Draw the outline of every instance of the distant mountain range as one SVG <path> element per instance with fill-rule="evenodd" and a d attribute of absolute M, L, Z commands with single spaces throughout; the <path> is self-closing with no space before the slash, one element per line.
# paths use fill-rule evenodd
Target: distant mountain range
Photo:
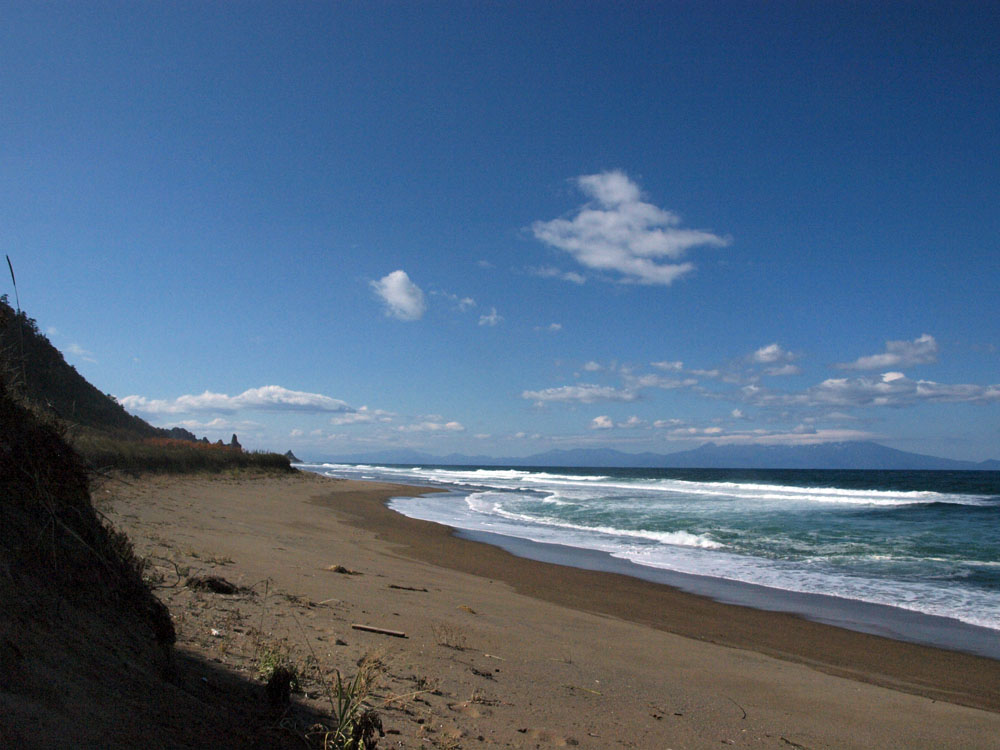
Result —
<path fill-rule="evenodd" d="M 1000 459 L 978 462 L 955 460 L 897 450 L 869 441 L 855 441 L 792 446 L 778 445 L 719 445 L 710 442 L 691 450 L 665 454 L 649 453 L 628 453 L 610 449 L 588 449 L 554 450 L 523 457 L 501 458 L 482 455 L 451 454 L 444 456 L 436 456 L 416 451 L 400 449 L 337 456 L 323 460 L 344 463 L 513 466 L 630 468 L 808 469 L 899 470 L 1000 470 Z"/>

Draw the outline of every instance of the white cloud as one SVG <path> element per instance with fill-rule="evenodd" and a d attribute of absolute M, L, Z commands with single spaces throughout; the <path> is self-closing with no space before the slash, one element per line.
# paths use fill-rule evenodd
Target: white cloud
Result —
<path fill-rule="evenodd" d="M 719 427 L 701 428 L 681 428 L 668 433 L 668 439 L 672 438 L 680 440 L 709 439 L 717 444 L 791 445 L 813 445 L 822 443 L 879 439 L 879 435 L 866 431 L 842 429 L 815 429 L 803 424 L 790 431 L 781 432 L 777 431 L 758 430 L 726 432 Z"/>
<path fill-rule="evenodd" d="M 587 362 L 583 366 L 583 370 L 590 372 L 595 372 L 600 371 L 604 369 L 602 365 L 597 362 L 592 360 Z"/>
<path fill-rule="evenodd" d="M 886 341 L 885 353 L 861 357 L 851 363 L 840 363 L 835 366 L 841 369 L 858 370 L 866 370 L 883 369 L 893 367 L 908 367 L 920 364 L 932 363 L 937 361 L 938 345 L 934 337 L 925 333 L 913 341 Z"/>
<path fill-rule="evenodd" d="M 785 350 L 776 342 L 756 350 L 748 359 L 753 363 L 758 364 L 773 365 L 764 369 L 764 375 L 775 376 L 788 376 L 801 374 L 801 369 L 796 365 L 792 364 L 800 355 Z"/>
<path fill-rule="evenodd" d="M 755 351 L 751 358 L 756 363 L 770 364 L 787 361 L 793 356 L 786 352 L 777 342 L 772 344 L 762 347 Z"/>
<path fill-rule="evenodd" d="M 630 388 L 651 388 L 653 387 L 668 390 L 693 386 L 698 384 L 697 379 L 691 378 L 680 379 L 667 377 L 657 374 L 652 373 L 639 376 L 627 376 L 626 381 Z"/>
<path fill-rule="evenodd" d="M 747 418 L 744 412 L 737 408 L 732 410 L 731 415 L 732 418 L 741 420 Z"/>
<path fill-rule="evenodd" d="M 650 363 L 652 366 L 665 371 L 681 371 L 683 368 L 683 361 L 660 361 Z"/>
<path fill-rule="evenodd" d="M 796 365 L 788 363 L 783 365 L 773 367 L 765 369 L 764 374 L 772 376 L 788 376 L 801 374 L 801 369 Z"/>
<path fill-rule="evenodd" d="M 93 363 L 96 363 L 96 359 L 93 358 L 93 353 L 83 348 L 76 343 L 72 343 L 65 349 L 70 353 L 81 358 L 85 361 Z"/>
<path fill-rule="evenodd" d="M 206 422 L 200 422 L 196 420 L 185 420 L 175 423 L 175 426 L 179 426 L 191 431 L 222 431 L 227 432 L 234 431 L 255 431 L 263 428 L 262 424 L 251 421 L 245 421 L 231 420 L 220 418 L 216 418 Z"/>
<path fill-rule="evenodd" d="M 561 331 L 563 327 L 561 323 L 552 323 L 547 326 L 536 326 L 535 329 L 537 331 L 545 331 L 551 333 L 557 333 Z"/>
<path fill-rule="evenodd" d="M 637 416 L 633 415 L 628 418 L 625 422 L 618 423 L 618 428 L 629 429 L 633 429 L 645 426 L 646 422 Z"/>
<path fill-rule="evenodd" d="M 555 278 L 581 285 L 586 282 L 586 277 L 579 273 L 574 271 L 565 271 L 552 267 L 541 267 L 537 268 L 528 268 L 529 273 L 544 278 Z"/>
<path fill-rule="evenodd" d="M 646 284 L 668 285 L 695 268 L 691 262 L 675 263 L 691 248 L 702 246 L 722 247 L 729 244 L 730 240 L 706 231 L 679 228 L 679 216 L 641 200 L 639 187 L 620 170 L 577 177 L 576 186 L 593 201 L 580 208 L 572 219 L 556 219 L 549 221 L 536 221 L 531 228 L 536 238 L 573 256 L 575 260 L 587 268 L 620 274 L 622 281 Z"/>
<path fill-rule="evenodd" d="M 325 412 L 347 412 L 352 411 L 345 402 L 319 394 L 289 390 L 277 385 L 270 385 L 245 391 L 235 397 L 206 391 L 199 395 L 184 395 L 174 399 L 151 399 L 137 395 L 127 396 L 117 400 L 129 411 L 151 414 L 165 414 L 203 412 L 230 412 L 241 410 Z"/>
<path fill-rule="evenodd" d="M 599 401 L 615 401 L 630 402 L 638 399 L 638 395 L 635 391 L 624 389 L 617 389 L 613 387 L 587 384 L 557 387 L 536 391 L 524 391 L 521 397 L 534 401 L 539 404 L 551 402 L 576 403 L 593 403 Z"/>
<path fill-rule="evenodd" d="M 292 437 L 300 437 L 304 435 L 304 434 L 303 430 L 296 428 L 291 430 L 289 434 L 291 438 Z"/>
<path fill-rule="evenodd" d="M 684 424 L 683 420 L 675 418 L 664 420 L 656 420 L 653 424 L 654 427 L 658 429 L 664 429 L 670 427 L 677 427 Z"/>
<path fill-rule="evenodd" d="M 594 418 L 591 422 L 590 427 L 592 429 L 598 429 L 602 430 L 611 429 L 615 426 L 609 416 L 603 415 Z"/>
<path fill-rule="evenodd" d="M 478 325 L 483 326 L 495 326 L 503 321 L 503 317 L 498 314 L 496 309 L 494 306 L 488 314 L 480 316 Z"/>
<path fill-rule="evenodd" d="M 396 428 L 399 432 L 438 432 L 445 431 L 460 432 L 465 430 L 465 427 L 460 423 L 456 421 L 440 422 L 425 421 L 408 425 L 403 425 Z"/>
<path fill-rule="evenodd" d="M 373 289 L 387 306 L 386 314 L 404 321 L 411 321 L 420 319 L 426 311 L 426 304 L 424 295 L 420 288 L 412 282 L 406 272 L 401 270 L 396 270 L 377 281 L 370 282 Z"/>
<path fill-rule="evenodd" d="M 459 297 L 459 295 L 444 291 L 432 290 L 429 294 L 443 297 L 453 303 L 460 312 L 464 312 L 476 306 L 476 302 L 471 296 Z"/>
<path fill-rule="evenodd" d="M 971 384 L 943 384 L 925 380 L 913 380 L 898 372 L 888 372 L 879 377 L 837 378 L 828 379 L 800 393 L 786 393 L 774 392 L 756 385 L 745 386 L 740 392 L 744 401 L 762 406 L 853 407 L 875 406 L 902 407 L 923 403 L 981 403 L 1000 402 L 1000 384 L 983 386 Z"/>
<path fill-rule="evenodd" d="M 330 423 L 337 426 L 356 424 L 366 424 L 376 422 L 386 423 L 391 422 L 394 415 L 390 412 L 377 409 L 371 410 L 366 406 L 362 406 L 358 410 L 337 415 L 330 419 Z"/>

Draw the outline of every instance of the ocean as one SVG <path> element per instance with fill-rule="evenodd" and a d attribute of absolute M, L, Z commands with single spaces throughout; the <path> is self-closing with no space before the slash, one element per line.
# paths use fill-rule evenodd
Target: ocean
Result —
<path fill-rule="evenodd" d="M 301 467 L 331 476 L 435 486 L 448 492 L 390 501 L 390 507 L 403 515 L 451 526 L 466 536 L 502 546 L 518 555 L 583 567 L 610 570 L 665 583 L 728 602 L 792 612 L 838 625 L 1000 658 L 1000 472 L 955 471 L 705 470 L 481 467 L 312 464 Z"/>

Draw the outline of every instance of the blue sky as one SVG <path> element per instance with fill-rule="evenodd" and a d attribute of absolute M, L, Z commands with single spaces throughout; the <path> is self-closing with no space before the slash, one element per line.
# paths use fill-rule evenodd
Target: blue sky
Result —
<path fill-rule="evenodd" d="M 155 425 L 184 425 L 195 432 L 316 458 L 386 447 L 513 456 L 554 448 L 597 446 L 670 452 L 713 442 L 800 443 L 869 438 L 905 450 L 978 460 L 1000 456 L 1000 53 L 1000 11 L 992 3 L 412 3 L 14 3 L 4 4 L 0 38 L 0 242 L 15 264 L 22 305 L 83 375 Z"/>

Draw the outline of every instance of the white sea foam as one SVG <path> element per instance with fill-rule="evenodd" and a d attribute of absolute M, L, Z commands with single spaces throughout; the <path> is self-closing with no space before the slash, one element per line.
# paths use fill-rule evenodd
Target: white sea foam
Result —
<path fill-rule="evenodd" d="M 459 492 L 394 500 L 390 506 L 403 514 L 472 531 L 483 531 L 526 540 L 599 551 L 648 567 L 760 585 L 796 592 L 827 594 L 954 618 L 1000 630 L 1000 600 L 995 589 L 960 584 L 965 571 L 993 571 L 1000 556 L 990 554 L 988 537 L 977 542 L 988 546 L 978 561 L 965 546 L 955 557 L 913 554 L 908 536 L 920 530 L 915 526 L 883 526 L 901 534 L 898 539 L 869 535 L 851 524 L 858 513 L 939 503 L 953 506 L 954 513 L 966 513 L 960 506 L 997 506 L 997 497 L 924 491 L 864 490 L 829 487 L 787 486 L 763 482 L 719 482 L 534 472 L 518 469 L 455 469 L 330 465 L 322 467 L 331 476 L 365 476 L 404 482 L 445 484 Z M 873 515 L 870 522 L 896 524 Z"/>
<path fill-rule="evenodd" d="M 461 486 L 475 486 L 502 489 L 539 489 L 543 487 L 586 493 L 648 493 L 653 495 L 718 498 L 750 502 L 814 503 L 895 506 L 941 503 L 983 506 L 993 502 L 989 497 L 965 494 L 952 494 L 929 491 L 905 491 L 783 485 L 749 482 L 716 481 L 712 482 L 674 479 L 614 479 L 608 476 L 542 472 L 519 469 L 481 469 L 406 467 L 325 464 L 324 466 L 341 471 L 369 470 L 413 480 L 439 482 Z"/>
<path fill-rule="evenodd" d="M 457 498 L 440 495 L 392 501 L 391 507 L 405 515 L 446 524 L 471 531 L 483 531 L 540 543 L 556 544 L 598 551 L 647 567 L 764 586 L 793 592 L 830 595 L 958 619 L 967 623 L 1000 630 L 1000 600 L 988 591 L 959 590 L 947 583 L 928 581 L 904 581 L 872 579 L 841 572 L 807 561 L 770 560 L 733 553 L 714 540 L 682 531 L 664 532 L 581 526 L 502 510 L 503 493 L 482 492 L 463 498 L 465 502 L 456 507 Z M 456 508 L 465 507 L 468 513 L 456 512 Z"/>
<path fill-rule="evenodd" d="M 533 537 L 534 528 L 538 526 L 565 530 L 569 533 L 559 542 L 575 546 L 589 546 L 585 543 L 581 544 L 580 536 L 601 535 L 617 539 L 636 538 L 653 541 L 664 545 L 693 547 L 707 549 L 720 549 L 724 545 L 706 536 L 691 533 L 683 530 L 671 531 L 661 531 L 642 529 L 629 529 L 603 525 L 587 525 L 573 523 L 546 515 L 521 513 L 506 509 L 503 504 L 508 495 L 494 492 L 482 492 L 469 494 L 465 499 L 468 508 L 475 513 L 496 517 L 526 525 L 519 534 L 536 541 L 542 541 Z"/>

